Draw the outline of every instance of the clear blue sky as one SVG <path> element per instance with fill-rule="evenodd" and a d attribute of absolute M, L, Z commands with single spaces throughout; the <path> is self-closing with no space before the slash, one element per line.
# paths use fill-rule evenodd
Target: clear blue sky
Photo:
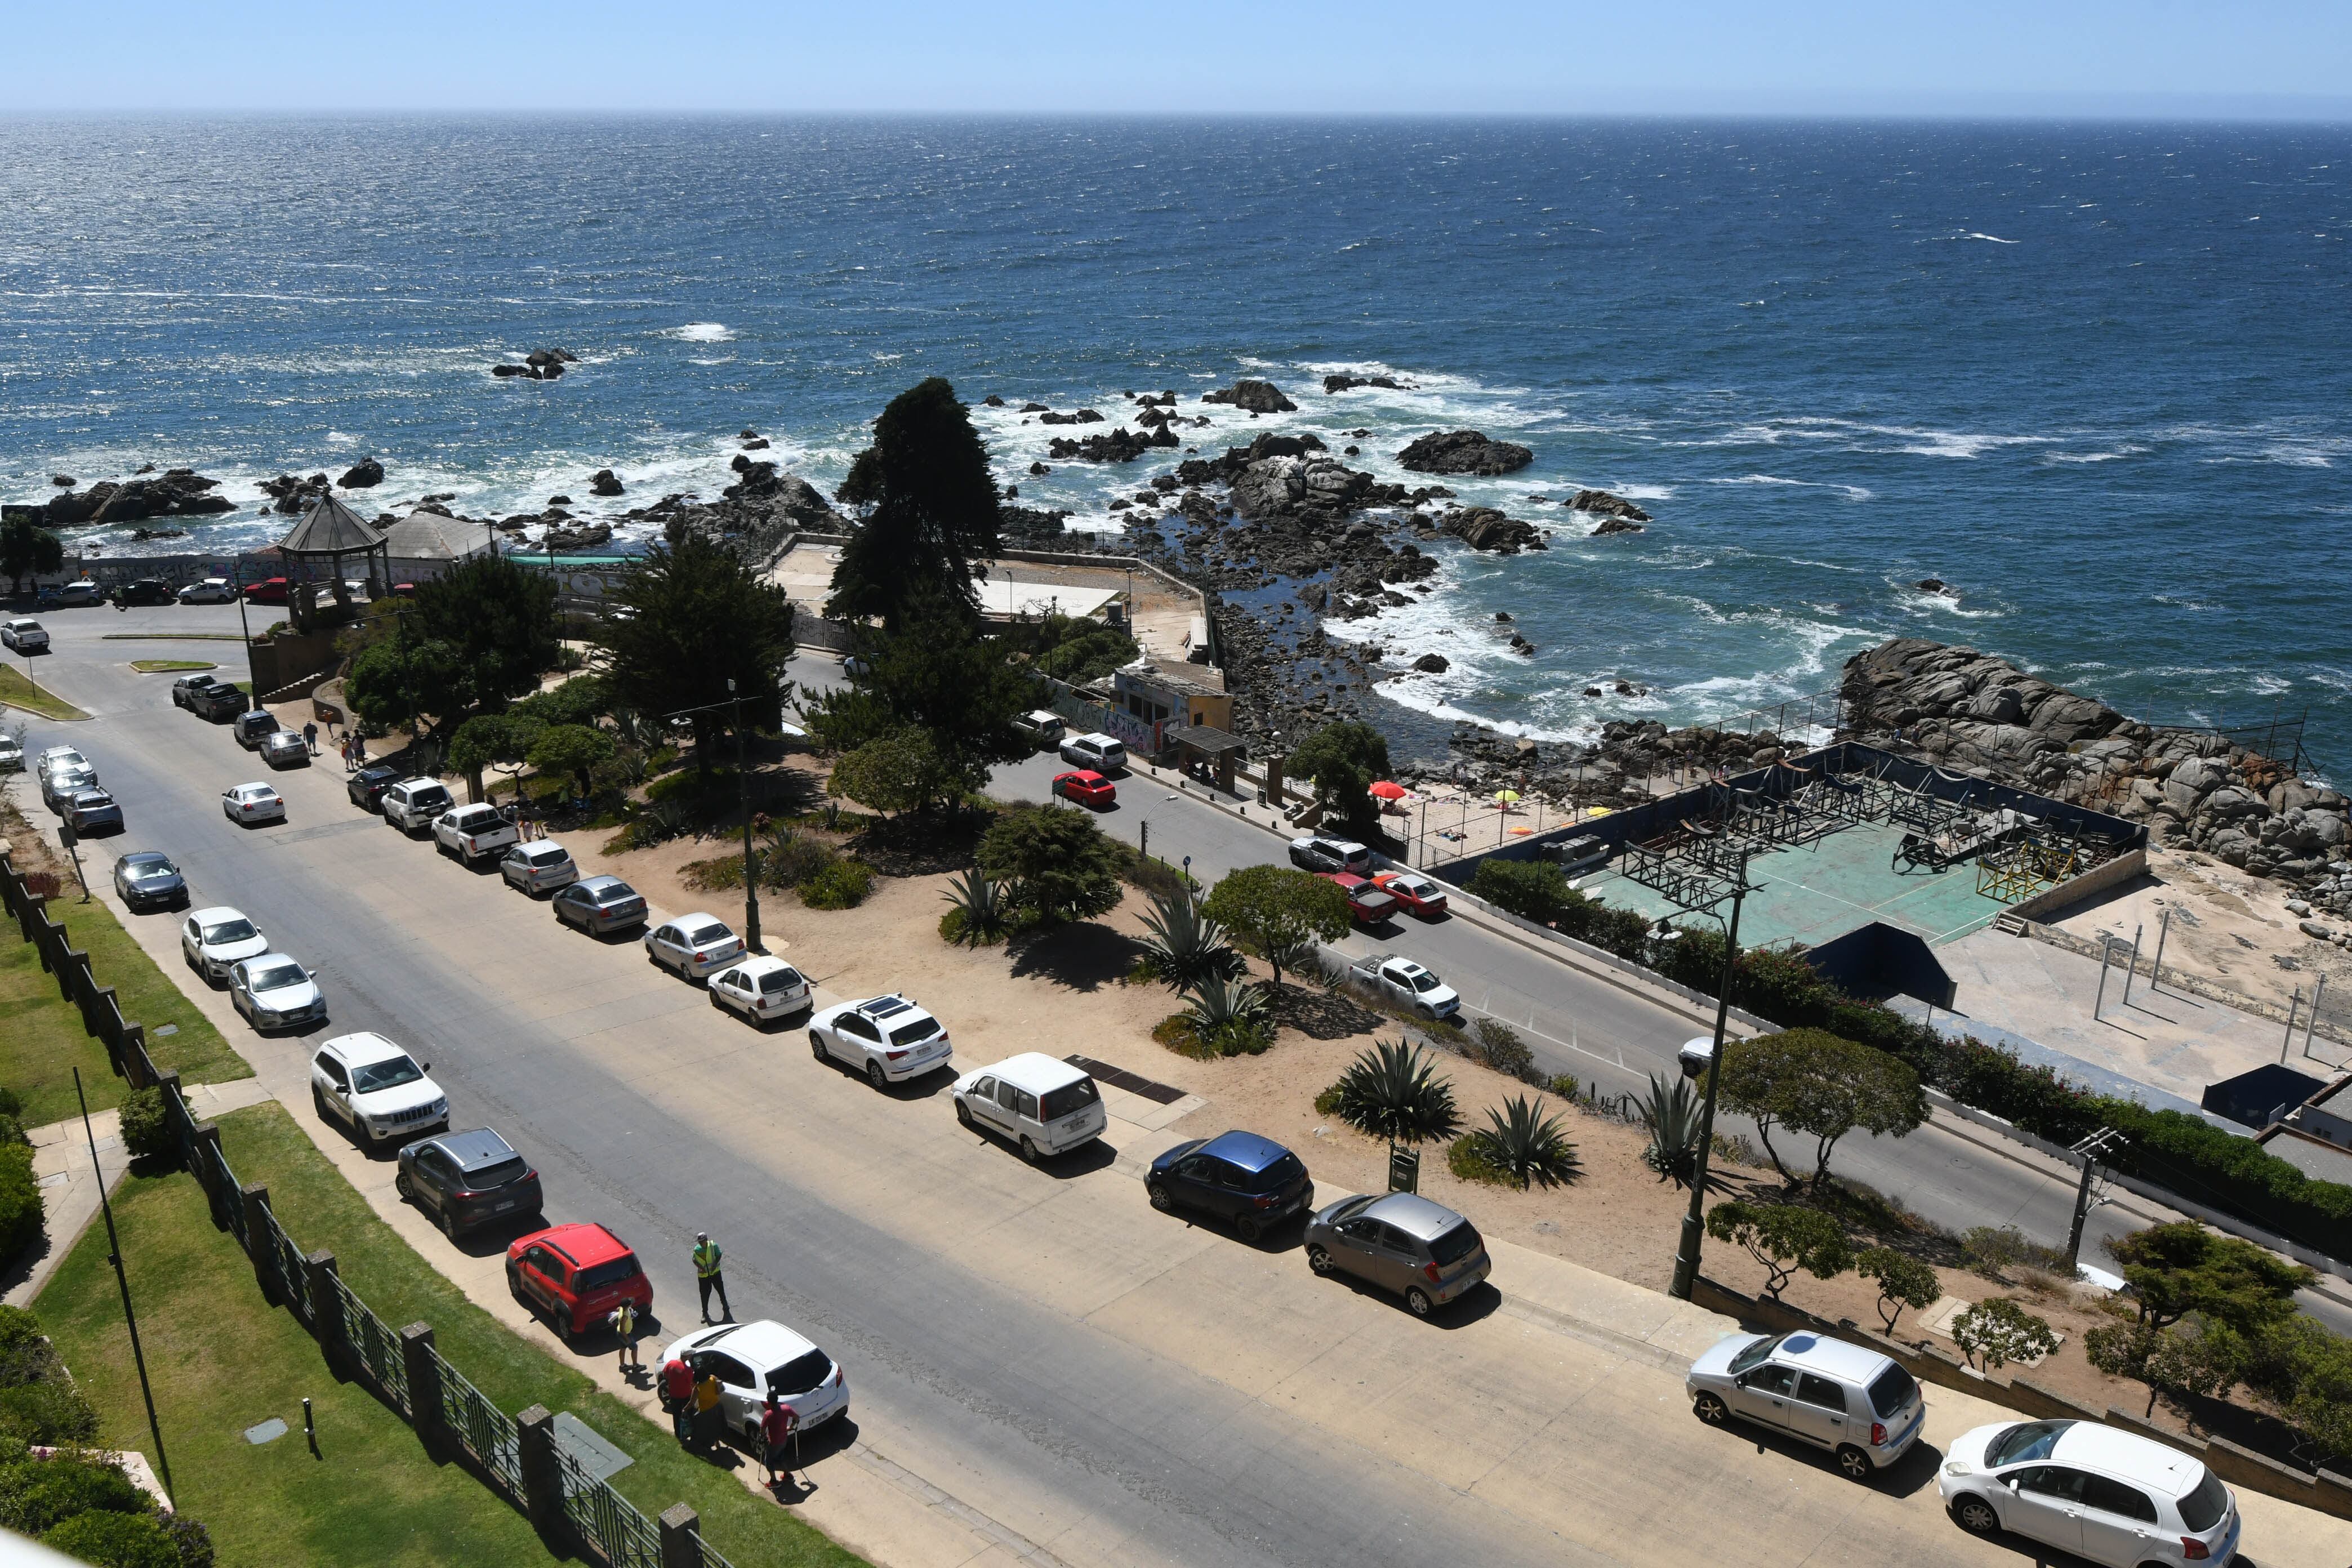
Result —
<path fill-rule="evenodd" d="M 2330 0 L 2004 0 L 1992 4 L 1828 3 L 1824 0 L 1423 1 L 1420 4 L 1201 0 L 930 0 L 778 4 L 396 0 L 276 5 L 247 0 L 4 0 L 0 17 L 12 64 L 4 110 L 395 110 L 1110 112 L 1700 113 L 2085 115 L 2352 119 L 2352 2 Z"/>

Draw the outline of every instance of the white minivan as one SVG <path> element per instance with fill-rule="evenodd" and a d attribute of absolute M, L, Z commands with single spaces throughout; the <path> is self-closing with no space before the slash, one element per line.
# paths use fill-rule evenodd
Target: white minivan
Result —
<path fill-rule="evenodd" d="M 1108 1118 L 1098 1090 L 1090 1075 L 1072 1064 L 1044 1054 L 1024 1053 L 959 1078 L 952 1091 L 958 1120 L 968 1129 L 987 1130 L 1016 1142 L 1024 1158 L 1034 1162 L 1075 1149 L 1102 1135 Z"/>

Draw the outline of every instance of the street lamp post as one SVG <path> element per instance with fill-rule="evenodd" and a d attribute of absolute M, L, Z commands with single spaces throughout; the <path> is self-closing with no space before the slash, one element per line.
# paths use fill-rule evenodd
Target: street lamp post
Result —
<path fill-rule="evenodd" d="M 735 679 L 730 677 L 728 683 L 738 757 L 739 797 L 742 819 L 743 867 L 746 898 L 746 949 L 751 952 L 763 952 L 757 895 L 757 876 L 750 805 L 748 769 L 740 697 Z"/>
<path fill-rule="evenodd" d="M 261 707 L 261 694 L 247 617 L 246 587 L 242 575 L 242 559 L 238 558 L 233 569 L 233 574 L 240 612 L 241 637 L 247 654 L 248 667 L 248 710 Z"/>
<path fill-rule="evenodd" d="M 1702 1114 L 1689 1206 L 1683 1221 L 1669 1294 L 1685 1300 L 1691 1300 L 1700 1262 L 1704 1234 L 1704 1207 L 1719 1080 L 1727 1022 L 1728 1001 L 1737 963 L 1738 929 L 1744 894 L 1747 889 L 1745 855 L 1738 861 L 1723 965 L 1718 986 L 1718 1003 L 1704 1094 Z"/>

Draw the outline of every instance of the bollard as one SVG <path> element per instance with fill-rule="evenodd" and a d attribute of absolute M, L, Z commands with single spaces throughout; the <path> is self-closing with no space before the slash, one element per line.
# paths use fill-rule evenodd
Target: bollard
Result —
<path fill-rule="evenodd" d="M 411 1424 L 430 1454 L 436 1454 L 447 1437 L 438 1359 L 435 1350 L 434 1331 L 420 1321 L 402 1329 L 400 1335 Z"/>
<path fill-rule="evenodd" d="M 690 1505 L 679 1502 L 664 1510 L 658 1519 L 660 1568 L 703 1568 L 698 1530 L 698 1514 Z"/>

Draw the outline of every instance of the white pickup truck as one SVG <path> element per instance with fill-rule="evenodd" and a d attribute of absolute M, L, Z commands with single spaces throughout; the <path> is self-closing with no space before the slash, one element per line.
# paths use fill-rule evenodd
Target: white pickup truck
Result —
<path fill-rule="evenodd" d="M 1420 963 L 1389 952 L 1355 962 L 1350 968 L 1350 977 L 1381 994 L 1391 1004 L 1427 1018 L 1454 1019 L 1461 1010 L 1459 994 Z"/>
<path fill-rule="evenodd" d="M 431 830 L 437 845 L 469 863 L 490 856 L 499 855 L 520 842 L 516 826 L 500 814 L 499 808 L 487 803 L 457 806 L 434 818 Z"/>

